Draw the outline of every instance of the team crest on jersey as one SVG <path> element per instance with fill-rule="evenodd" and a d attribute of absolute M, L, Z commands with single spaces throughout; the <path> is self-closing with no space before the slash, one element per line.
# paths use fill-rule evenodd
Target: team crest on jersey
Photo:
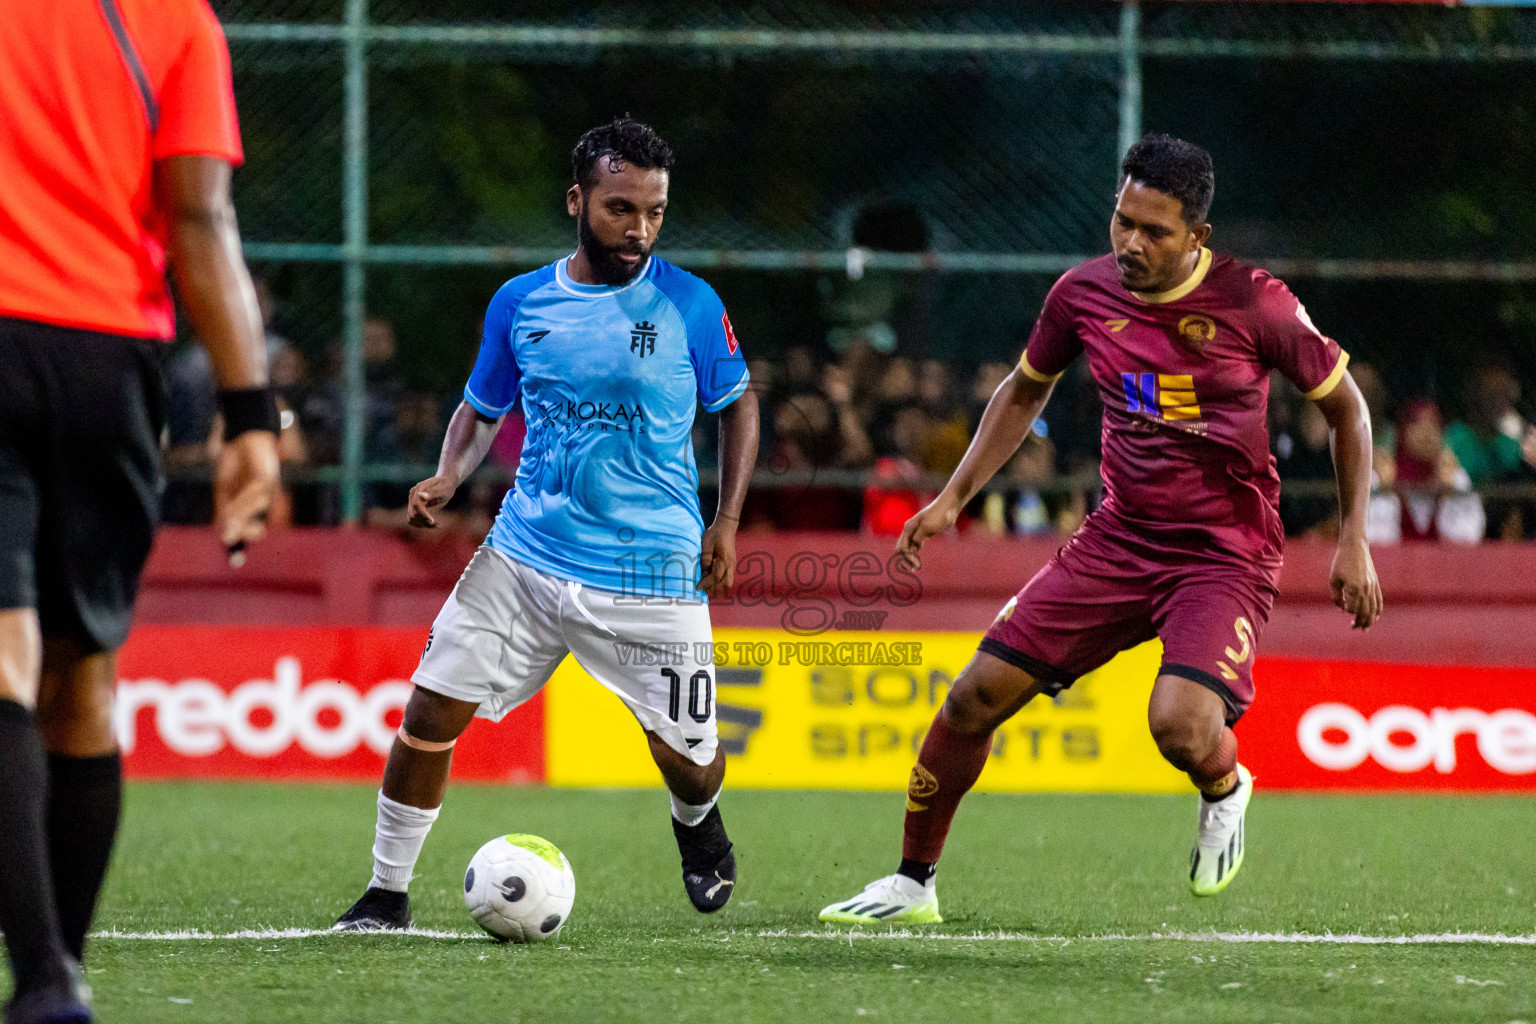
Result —
<path fill-rule="evenodd" d="M 642 321 L 635 323 L 631 335 L 631 342 L 630 351 L 643 359 L 646 355 L 654 353 L 654 347 L 658 332 L 654 324 L 647 321 Z"/>
<path fill-rule="evenodd" d="M 1192 348 L 1199 351 L 1216 336 L 1216 325 L 1213 319 L 1202 314 L 1191 314 L 1182 318 L 1177 325 L 1181 339 Z"/>

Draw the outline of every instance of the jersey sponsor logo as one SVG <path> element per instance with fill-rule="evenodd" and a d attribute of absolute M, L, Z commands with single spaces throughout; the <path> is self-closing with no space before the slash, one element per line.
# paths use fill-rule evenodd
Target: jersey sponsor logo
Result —
<path fill-rule="evenodd" d="M 1103 322 L 1113 333 L 1118 333 L 1124 330 L 1129 324 L 1129 319 L 1108 319 Z"/>
<path fill-rule="evenodd" d="M 642 358 L 653 353 L 658 333 L 655 325 L 647 321 L 635 322 L 631 335 L 630 351 Z"/>
<path fill-rule="evenodd" d="M 1183 317 L 1177 325 L 1180 338 L 1198 352 L 1215 338 L 1217 328 L 1213 319 L 1202 314 L 1191 314 Z"/>
<path fill-rule="evenodd" d="M 1122 383 L 1128 410 L 1169 421 L 1181 421 L 1198 420 L 1201 415 L 1192 375 L 1141 373 L 1121 373 Z"/>
<path fill-rule="evenodd" d="M 729 354 L 734 356 L 738 351 L 739 345 L 727 313 L 722 312 L 722 324 L 725 334 L 728 352 Z"/>
<path fill-rule="evenodd" d="M 542 340 L 551 333 L 549 329 L 530 331 L 526 336 L 526 340 L 531 344 L 536 344 Z"/>
<path fill-rule="evenodd" d="M 641 433 L 645 433 L 646 418 L 640 403 L 627 404 L 610 400 L 600 401 L 579 401 L 568 399 L 545 403 L 537 407 L 544 421 L 552 424 L 573 423 L 590 430 Z"/>

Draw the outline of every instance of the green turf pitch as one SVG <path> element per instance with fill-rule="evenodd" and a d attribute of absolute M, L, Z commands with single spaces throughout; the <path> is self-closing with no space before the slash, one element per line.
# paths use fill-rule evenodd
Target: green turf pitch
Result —
<path fill-rule="evenodd" d="M 1520 798 L 1358 798 L 1257 795 L 1249 814 L 1247 864 L 1224 895 L 1196 902 L 1184 886 L 1195 815 L 1193 798 L 975 795 L 962 807 L 939 880 L 945 923 L 910 938 L 832 932 L 815 922 L 816 910 L 895 867 L 902 805 L 901 795 L 728 791 L 722 807 L 740 856 L 740 884 L 729 908 L 711 919 L 696 915 L 683 895 L 664 793 L 660 792 L 455 787 L 429 840 L 412 891 L 418 926 L 465 937 L 95 938 L 87 960 L 101 1021 L 437 1022 L 442 1021 L 909 1021 L 1218 1022 L 1335 1021 L 1536 1022 L 1536 944 L 1361 945 L 1202 941 L 1153 937 L 1170 933 L 1266 933 L 1398 936 L 1454 932 L 1536 936 L 1536 800 Z M 96 927 L 129 934 L 323 928 L 360 893 L 369 875 L 373 788 L 220 784 L 137 784 L 128 790 L 126 823 Z M 545 835 L 566 851 L 578 877 L 575 914 L 556 942 L 521 948 L 474 937 L 459 891 L 463 868 L 480 843 L 509 830 Z"/>

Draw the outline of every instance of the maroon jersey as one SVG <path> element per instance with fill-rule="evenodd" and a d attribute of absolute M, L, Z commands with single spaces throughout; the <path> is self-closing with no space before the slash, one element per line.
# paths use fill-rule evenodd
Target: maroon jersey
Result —
<path fill-rule="evenodd" d="M 1278 514 L 1279 480 L 1268 445 L 1266 414 L 1270 370 L 1278 369 L 1312 400 L 1325 396 L 1342 380 L 1348 358 L 1335 342 L 1320 333 L 1285 284 L 1265 271 L 1202 248 L 1195 273 L 1178 288 L 1156 295 L 1129 292 L 1121 285 L 1113 253 L 1083 264 L 1061 277 L 1050 292 L 1019 363 L 1022 373 L 1040 382 L 1054 381 L 1084 349 L 1103 401 L 1102 464 L 1105 498 L 1094 525 L 1128 531 L 1156 549 L 1275 570 L 1279 564 L 1284 536 Z"/>

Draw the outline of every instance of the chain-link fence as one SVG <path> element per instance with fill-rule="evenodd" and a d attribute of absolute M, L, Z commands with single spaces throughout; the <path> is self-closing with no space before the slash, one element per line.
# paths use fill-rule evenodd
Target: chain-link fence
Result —
<path fill-rule="evenodd" d="M 1436 337 L 1403 338 L 1404 324 L 1501 337 L 1528 380 L 1536 378 L 1527 338 L 1536 334 L 1536 190 L 1536 11 L 1413 6 L 1237 3 L 955 3 L 936 0 L 575 5 L 551 0 L 214 0 L 230 43 L 248 162 L 235 181 L 248 258 L 265 264 L 284 301 L 285 329 L 343 381 L 345 435 L 335 454 L 346 517 L 357 517 L 368 463 L 364 311 L 386 312 L 401 334 L 398 364 L 424 388 L 445 388 L 468 369 L 482 304 L 501 278 L 569 252 L 572 233 L 562 202 L 571 143 L 588 127 L 626 111 L 656 124 L 679 155 L 662 251 L 677 263 L 708 273 L 757 352 L 771 353 L 882 314 L 893 323 L 902 352 L 971 361 L 1014 355 L 1053 275 L 1102 250 L 1118 155 L 1145 127 L 1190 136 L 1214 151 L 1220 184 L 1213 214 L 1221 247 L 1313 285 L 1334 333 L 1366 348 L 1392 383 L 1431 384 L 1455 369 L 1418 351 Z M 1384 316 L 1376 306 L 1415 293 L 1428 308 Z M 1440 282 L 1417 293 L 1404 282 Z"/>

